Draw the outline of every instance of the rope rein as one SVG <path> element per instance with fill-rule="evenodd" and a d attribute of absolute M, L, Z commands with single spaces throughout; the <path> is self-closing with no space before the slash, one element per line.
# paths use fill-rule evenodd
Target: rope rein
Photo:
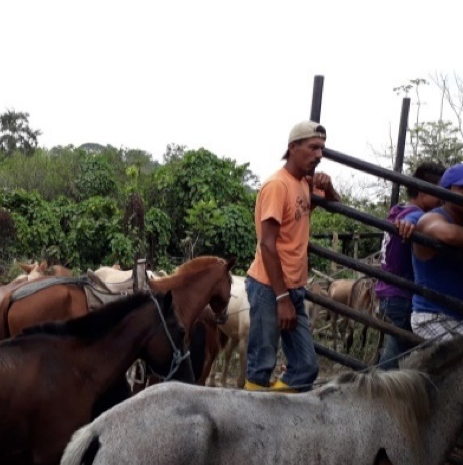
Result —
<path fill-rule="evenodd" d="M 181 363 L 185 360 L 190 357 L 190 351 L 186 351 L 183 355 L 180 349 L 178 349 L 173 340 L 170 332 L 168 328 L 162 311 L 158 302 L 150 292 L 150 297 L 155 303 L 163 328 L 172 348 L 173 352 L 172 360 L 169 372 L 165 377 L 155 372 L 155 371 L 147 361 L 137 360 L 134 374 L 129 375 L 129 381 L 133 384 L 144 384 L 147 388 L 149 384 L 149 380 L 145 366 L 147 367 L 150 373 L 163 381 L 163 382 L 168 381 L 173 377 L 180 367 Z M 136 369 L 137 365 L 140 370 L 140 378 L 137 378 L 136 373 Z"/>

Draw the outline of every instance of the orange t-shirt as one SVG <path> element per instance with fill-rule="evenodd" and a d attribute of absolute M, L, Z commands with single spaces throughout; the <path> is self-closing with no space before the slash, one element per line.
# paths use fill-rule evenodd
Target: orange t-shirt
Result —
<path fill-rule="evenodd" d="M 308 272 L 308 258 L 307 254 L 310 226 L 310 193 L 308 184 L 305 178 L 299 180 L 292 176 L 285 168 L 281 168 L 263 184 L 257 198 L 255 210 L 255 223 L 258 243 L 254 260 L 247 273 L 259 282 L 267 285 L 271 284 L 264 266 L 260 247 L 261 233 L 261 223 L 270 218 L 275 219 L 280 225 L 280 229 L 276 244 L 277 251 L 281 262 L 285 284 L 290 289 L 298 288 L 307 284 Z"/>

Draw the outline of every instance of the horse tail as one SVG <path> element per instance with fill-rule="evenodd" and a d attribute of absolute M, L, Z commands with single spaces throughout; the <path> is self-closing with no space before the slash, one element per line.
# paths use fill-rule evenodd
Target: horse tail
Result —
<path fill-rule="evenodd" d="M 61 460 L 60 465 L 92 465 L 101 445 L 98 435 L 93 431 L 91 427 L 87 426 L 78 430 L 71 439 L 65 450 Z"/>

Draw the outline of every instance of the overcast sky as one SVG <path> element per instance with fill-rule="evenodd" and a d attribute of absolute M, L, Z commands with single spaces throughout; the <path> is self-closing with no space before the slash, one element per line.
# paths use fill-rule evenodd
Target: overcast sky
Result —
<path fill-rule="evenodd" d="M 204 147 L 219 155 L 250 163 L 250 168 L 263 180 L 282 165 L 281 156 L 286 149 L 288 133 L 294 124 L 309 117 L 314 75 L 325 75 L 325 81 L 321 120 L 328 132 L 327 146 L 370 161 L 377 161 L 372 152 L 388 145 L 390 126 L 395 143 L 402 100 L 391 90 L 413 78 L 426 77 L 435 72 L 463 74 L 462 53 L 463 2 L 459 0 L 347 1 L 343 0 L 267 1 L 244 0 L 126 1 L 0 0 L 1 69 L 0 74 L 0 111 L 7 109 L 29 112 L 32 127 L 44 131 L 39 143 L 46 147 L 93 142 L 121 147 L 144 149 L 160 160 L 168 143 L 183 144 L 192 149 Z M 438 96 L 428 92 L 425 109 L 434 120 L 438 118 Z M 344 174 L 333 162 L 324 161 L 319 168 L 335 177 Z"/>

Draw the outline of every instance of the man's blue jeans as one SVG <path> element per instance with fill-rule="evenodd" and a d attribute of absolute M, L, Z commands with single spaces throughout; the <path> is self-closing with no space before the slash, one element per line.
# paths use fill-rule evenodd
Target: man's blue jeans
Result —
<path fill-rule="evenodd" d="M 410 299 L 398 297 L 392 297 L 388 298 L 385 298 L 380 301 L 380 312 L 390 320 L 393 324 L 399 328 L 412 332 L 411 321 L 412 303 Z M 388 335 L 386 338 L 386 343 L 380 358 L 380 363 L 386 362 L 379 368 L 386 370 L 397 369 L 398 365 L 399 359 L 389 361 L 389 359 L 397 356 L 411 348 L 411 346 L 406 342 L 395 337 Z"/>
<path fill-rule="evenodd" d="M 295 329 L 290 331 L 280 331 L 278 324 L 276 295 L 271 287 L 263 284 L 248 276 L 246 280 L 246 289 L 250 307 L 250 330 L 247 354 L 247 380 L 262 386 L 268 387 L 271 374 L 276 365 L 278 344 L 281 335 L 282 347 L 287 360 L 287 368 L 281 380 L 290 386 L 305 386 L 297 389 L 301 391 L 306 391 L 310 389 L 310 385 L 317 377 L 319 368 L 315 353 L 312 336 L 309 329 L 308 319 L 304 306 L 305 288 L 289 289 L 290 297 L 296 309 L 297 323 Z"/>

